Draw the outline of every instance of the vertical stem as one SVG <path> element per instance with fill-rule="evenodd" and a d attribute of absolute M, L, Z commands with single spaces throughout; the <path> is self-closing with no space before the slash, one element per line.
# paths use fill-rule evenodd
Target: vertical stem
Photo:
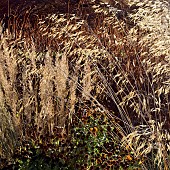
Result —
<path fill-rule="evenodd" d="M 9 34 L 10 24 L 9 18 L 10 16 L 10 0 L 8 0 L 8 32 Z"/>

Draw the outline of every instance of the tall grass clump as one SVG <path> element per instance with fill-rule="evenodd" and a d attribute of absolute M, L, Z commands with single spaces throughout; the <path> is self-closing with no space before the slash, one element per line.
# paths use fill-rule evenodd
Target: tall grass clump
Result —
<path fill-rule="evenodd" d="M 3 13 L 0 46 L 0 135 L 0 157 L 1 167 L 23 169 L 47 167 L 46 169 L 127 169 L 163 169 L 168 170 L 170 165 L 169 160 L 170 137 L 169 130 L 169 92 L 170 88 L 169 83 L 169 6 L 168 1 L 153 1 L 149 0 L 137 1 L 96 1 L 92 0 L 82 1 L 58 1 L 52 2 L 24 2 L 20 1 L 1 8 Z"/>
<path fill-rule="evenodd" d="M 132 40 L 132 43 L 138 44 L 141 50 L 136 53 L 136 59 L 143 71 L 140 70 L 139 69 L 132 72 L 132 78 L 134 90 L 129 93 L 129 97 L 125 96 L 123 104 L 128 103 L 131 108 L 137 113 L 136 117 L 141 117 L 142 124 L 138 124 L 135 128 L 133 132 L 129 134 L 126 138 L 128 141 L 128 146 L 134 145 L 135 153 L 139 155 L 151 153 L 151 161 L 146 161 L 147 163 L 146 167 L 150 167 L 150 169 L 155 169 L 156 163 L 159 169 L 169 169 L 169 110 L 169 50 L 168 46 L 169 38 L 169 3 L 166 1 L 131 1 L 131 5 L 135 5 L 139 7 L 134 14 L 130 15 L 130 17 L 136 24 L 136 26 L 130 30 L 129 38 Z M 135 67 L 135 62 L 131 64 Z M 138 78 L 134 77 L 136 73 Z M 136 102 L 132 102 L 133 99 Z M 139 75 L 137 74 L 140 71 Z"/>

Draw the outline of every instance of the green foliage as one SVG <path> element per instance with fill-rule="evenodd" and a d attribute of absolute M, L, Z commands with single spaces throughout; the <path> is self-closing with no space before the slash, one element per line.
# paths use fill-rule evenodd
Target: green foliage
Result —
<path fill-rule="evenodd" d="M 135 167 L 139 167 L 139 160 L 134 160 L 133 154 L 122 148 L 120 142 L 117 138 L 110 135 L 110 133 L 114 133 L 114 128 L 110 128 L 109 120 L 101 114 L 94 114 L 75 118 L 71 131 L 70 136 L 67 136 L 67 138 L 63 138 L 60 136 L 45 136 L 50 140 L 42 142 L 37 143 L 33 139 L 23 142 L 21 146 L 17 149 L 13 157 L 13 164 L 9 165 L 14 169 L 23 170 L 39 170 L 43 169 L 50 170 L 85 169 L 130 169 L 134 169 Z"/>

